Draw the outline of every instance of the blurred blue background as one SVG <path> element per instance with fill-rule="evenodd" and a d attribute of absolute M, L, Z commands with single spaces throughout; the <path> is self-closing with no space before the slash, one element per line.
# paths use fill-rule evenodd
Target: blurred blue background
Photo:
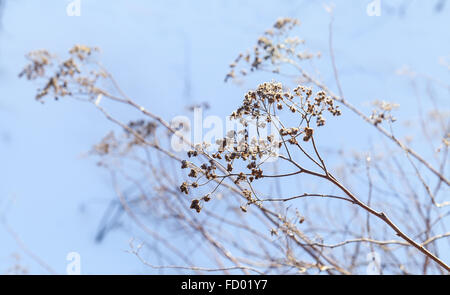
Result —
<path fill-rule="evenodd" d="M 153 273 L 132 255 L 126 252 L 132 233 L 113 231 L 100 243 L 95 243 L 95 236 L 103 213 L 115 196 L 108 173 L 96 167 L 94 160 L 83 155 L 113 127 L 96 109 L 76 101 L 50 102 L 43 105 L 34 101 L 36 85 L 16 76 L 26 63 L 24 55 L 31 50 L 44 48 L 62 56 L 75 44 L 93 45 L 102 48 L 101 61 L 116 78 L 126 93 L 151 110 L 167 119 L 185 112 L 185 105 L 207 101 L 212 105 L 208 113 L 225 117 L 240 101 L 244 92 L 256 84 L 235 85 L 223 82 L 229 63 L 241 52 L 252 46 L 259 35 L 272 25 L 278 17 L 294 17 L 301 20 L 300 34 L 312 52 L 320 51 L 324 54 L 318 65 L 323 80 L 336 91 L 329 58 L 328 41 L 329 15 L 323 7 L 329 1 L 241 1 L 205 1 L 81 0 L 81 17 L 66 16 L 66 6 L 72 1 L 54 0 L 5 0 L 2 8 L 0 36 L 0 212 L 27 247 L 59 273 L 65 273 L 67 253 L 75 251 L 81 254 L 82 274 L 127 274 Z M 369 17 L 366 12 L 367 1 L 334 1 L 334 48 L 342 85 L 348 99 L 358 107 L 367 108 L 367 102 L 378 98 L 398 102 L 403 107 L 399 117 L 408 117 L 408 104 L 412 94 L 404 91 L 408 81 L 396 75 L 396 70 L 406 65 L 418 72 L 449 80 L 448 70 L 439 63 L 439 58 L 450 56 L 450 39 L 448 35 L 450 8 L 445 1 L 381 1 L 381 16 Z M 14 264 L 13 253 L 20 253 L 21 263 L 33 273 L 46 273 L 43 269 L 25 254 L 4 227 L 0 225 L 0 274 Z M 350 128 L 357 135 L 359 126 L 348 125 L 354 118 L 349 114 L 336 128 Z M 372 134 L 359 134 L 360 139 L 353 147 L 367 148 Z M 328 132 L 338 148 L 346 139 L 334 130 Z"/>

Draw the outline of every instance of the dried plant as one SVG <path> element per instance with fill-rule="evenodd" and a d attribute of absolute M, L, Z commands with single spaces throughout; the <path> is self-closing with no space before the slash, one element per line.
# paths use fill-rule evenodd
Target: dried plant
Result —
<path fill-rule="evenodd" d="M 439 256 L 448 246 L 450 233 L 446 228 L 450 212 L 446 210 L 450 182 L 446 176 L 450 118 L 434 107 L 439 149 L 433 145 L 434 162 L 394 135 L 394 110 L 399 105 L 377 101 L 372 114 L 367 115 L 352 104 L 344 97 L 332 51 L 331 58 L 339 94 L 335 94 L 306 69 L 303 62 L 320 56 L 302 48 L 306 42 L 292 35 L 300 24 L 297 20 L 286 18 L 279 20 L 257 40 L 253 52 L 239 55 L 231 65 L 225 80 L 236 80 L 258 71 L 269 72 L 284 82 L 267 82 L 246 93 L 241 106 L 231 113 L 231 118 L 243 126 L 242 130 L 229 132 L 223 139 L 217 139 L 215 150 L 206 143 L 193 143 L 168 122 L 131 99 L 121 90 L 111 74 L 93 58 L 97 49 L 78 45 L 70 50 L 68 59 L 61 61 L 46 51 L 34 51 L 28 56 L 30 63 L 21 74 L 31 80 L 43 81 L 44 87 L 38 90 L 36 98 L 43 102 L 45 97 L 74 98 L 90 103 L 124 131 L 109 133 L 91 152 L 99 158 L 98 163 L 110 171 L 121 206 L 130 218 L 142 231 L 138 242 L 132 241 L 129 248 L 143 263 L 157 270 L 170 269 L 175 271 L 201 273 L 212 271 L 226 273 L 293 273 L 364 274 L 370 269 L 382 274 L 411 273 L 447 273 L 450 268 Z M 343 162 L 337 164 L 331 160 L 333 151 L 324 153 L 321 148 L 328 143 L 318 142 L 320 130 L 347 113 L 353 113 L 384 136 L 383 153 L 374 146 L 370 152 L 335 151 Z M 124 123 L 103 107 L 105 99 L 134 109 L 145 118 Z M 185 155 L 171 151 L 170 143 L 171 136 L 177 136 L 191 148 Z M 251 138 L 249 129 L 255 120 L 257 130 L 271 124 L 278 136 L 263 134 Z M 431 138 L 424 120 L 422 131 Z M 125 185 L 131 185 L 132 191 L 122 190 Z M 330 31 L 330 50 L 333 45 Z"/>

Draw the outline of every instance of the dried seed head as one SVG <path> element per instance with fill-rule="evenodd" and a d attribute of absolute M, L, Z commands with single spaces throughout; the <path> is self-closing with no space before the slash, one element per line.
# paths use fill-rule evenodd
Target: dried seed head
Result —
<path fill-rule="evenodd" d="M 181 192 L 183 192 L 187 195 L 189 193 L 188 188 L 189 186 L 187 182 L 183 182 L 181 186 L 180 187 Z"/>
<path fill-rule="evenodd" d="M 305 127 L 304 130 L 305 137 L 304 135 L 303 140 L 305 141 L 309 141 L 309 140 L 312 136 L 314 131 L 313 129 L 309 127 Z"/>
<path fill-rule="evenodd" d="M 196 210 L 197 213 L 200 213 L 201 209 L 200 202 L 198 199 L 193 199 L 195 200 L 192 200 L 190 207 L 190 209 L 192 209 Z"/>

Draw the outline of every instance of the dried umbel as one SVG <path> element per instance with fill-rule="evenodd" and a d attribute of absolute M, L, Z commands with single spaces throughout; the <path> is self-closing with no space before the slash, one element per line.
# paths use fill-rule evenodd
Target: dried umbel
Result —
<path fill-rule="evenodd" d="M 375 108 L 372 112 L 370 118 L 373 122 L 374 125 L 378 125 L 384 121 L 391 122 L 391 123 L 396 121 L 396 118 L 391 114 L 392 110 L 393 110 L 399 107 L 399 104 L 391 103 L 383 101 L 379 101 L 377 100 L 372 103 L 375 107 Z"/>
<path fill-rule="evenodd" d="M 83 45 L 76 45 L 69 50 L 70 58 L 60 62 L 56 65 L 51 61 L 57 59 L 45 50 L 34 51 L 28 54 L 27 58 L 30 62 L 19 75 L 19 77 L 25 76 L 30 80 L 41 78 L 48 80 L 43 88 L 38 90 L 36 97 L 37 100 L 42 100 L 46 96 L 52 95 L 56 100 L 60 97 L 82 95 L 89 95 L 89 98 L 94 99 L 102 92 L 95 86 L 100 78 L 106 78 L 106 73 L 94 65 L 89 68 L 91 55 L 95 52 L 100 51 L 95 47 L 90 47 Z"/>
<path fill-rule="evenodd" d="M 325 125 L 324 113 L 328 112 L 335 116 L 339 116 L 341 112 L 332 99 L 322 90 L 314 94 L 312 89 L 304 86 L 298 86 L 292 92 L 286 91 L 281 83 L 275 82 L 267 82 L 258 86 L 256 90 L 252 90 L 245 94 L 242 105 L 229 116 L 233 120 L 237 120 L 245 127 L 238 132 L 230 130 L 225 138 L 216 140 L 217 152 L 210 153 L 208 162 L 200 164 L 198 167 L 188 161 L 182 161 L 181 169 L 190 169 L 188 177 L 196 179 L 192 183 L 185 182 L 179 187 L 184 194 L 189 194 L 189 187 L 197 188 L 199 182 L 219 179 L 223 180 L 233 175 L 234 184 L 245 184 L 249 186 L 256 180 L 264 178 L 263 164 L 267 159 L 278 156 L 279 149 L 286 143 L 299 146 L 297 137 L 302 136 L 303 141 L 308 142 L 313 136 L 314 130 L 310 125 L 314 117 L 317 127 Z M 249 138 L 249 132 L 250 120 L 256 123 L 256 128 L 265 128 L 267 123 L 272 123 L 280 136 L 276 137 L 272 134 L 265 137 Z M 197 145 L 195 150 L 191 150 L 186 154 L 191 158 L 209 154 L 203 145 Z M 251 189 L 244 189 L 241 194 L 248 200 L 247 205 L 257 203 L 257 197 L 253 194 Z M 293 116 L 297 125 L 289 127 L 281 120 L 287 115 Z M 223 167 L 228 174 L 218 173 L 218 166 Z M 190 207 L 199 212 L 198 207 Z"/>
<path fill-rule="evenodd" d="M 324 111 L 328 111 L 335 116 L 341 115 L 340 107 L 335 105 L 334 100 L 322 90 L 313 95 L 312 89 L 304 86 L 299 86 L 294 89 L 292 93 L 288 91 L 284 91 L 281 83 L 267 82 L 262 84 L 254 91 L 249 91 L 245 96 L 242 106 L 232 113 L 232 118 L 241 118 L 245 115 L 249 115 L 260 119 L 264 119 L 268 122 L 272 121 L 271 117 L 276 115 L 279 110 L 287 109 L 292 113 L 299 115 L 300 119 L 304 120 L 309 123 L 312 118 L 316 118 L 317 126 L 322 126 L 326 123 L 323 117 Z"/>
<path fill-rule="evenodd" d="M 127 125 L 125 132 L 117 136 L 112 132 L 108 133 L 98 144 L 94 145 L 92 152 L 94 155 L 105 156 L 111 154 L 115 154 L 124 155 L 130 152 L 133 148 L 147 144 L 154 141 L 157 127 L 157 125 L 154 121 L 140 119 L 142 120 L 130 121 Z"/>
<path fill-rule="evenodd" d="M 300 26 L 300 22 L 296 19 L 290 18 L 281 18 L 277 20 L 272 29 L 268 30 L 259 38 L 254 48 L 252 53 L 240 54 L 230 65 L 230 72 L 225 76 L 225 81 L 236 78 L 237 74 L 245 76 L 248 70 L 252 72 L 259 69 L 269 70 L 273 72 L 278 72 L 279 70 L 278 66 L 282 63 L 293 61 L 299 61 L 311 59 L 315 57 L 320 57 L 320 53 L 313 54 L 306 50 L 300 51 L 299 47 L 305 43 L 305 41 L 296 37 L 290 37 L 289 34 L 294 28 Z M 247 66 L 237 69 L 238 65 L 242 60 Z"/>
<path fill-rule="evenodd" d="M 19 77 L 25 76 L 29 79 L 34 79 L 39 77 L 43 77 L 45 74 L 45 67 L 52 65 L 51 61 L 54 57 L 46 50 L 35 50 L 37 51 L 32 51 L 26 56 L 30 63 L 27 65 L 19 75 Z"/>
<path fill-rule="evenodd" d="M 97 144 L 93 146 L 93 150 L 92 152 L 97 155 L 102 156 L 108 155 L 112 150 L 116 150 L 119 146 L 119 142 L 115 136 L 113 132 L 110 132 Z"/>
<path fill-rule="evenodd" d="M 125 130 L 127 135 L 132 138 L 134 139 L 131 143 L 130 141 L 130 146 L 134 144 L 145 144 L 142 139 L 148 140 L 149 138 L 153 138 L 155 135 L 156 129 L 158 125 L 153 121 L 146 120 L 140 119 L 142 120 L 130 121 L 128 124 L 129 129 Z M 133 132 L 133 134 L 130 133 Z"/>

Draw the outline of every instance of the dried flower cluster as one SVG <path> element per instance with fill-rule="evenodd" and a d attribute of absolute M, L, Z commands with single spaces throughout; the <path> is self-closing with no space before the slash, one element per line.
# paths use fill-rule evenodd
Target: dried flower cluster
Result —
<path fill-rule="evenodd" d="M 99 78 L 106 78 L 106 73 L 101 70 L 91 70 L 86 75 L 86 71 L 82 71 L 81 67 L 87 64 L 91 55 L 99 49 L 82 45 L 75 45 L 69 52 L 70 56 L 68 59 L 61 62 L 54 68 L 51 60 L 56 57 L 52 57 L 46 50 L 42 50 L 34 51 L 28 54 L 27 58 L 30 62 L 19 75 L 19 77 L 26 76 L 30 81 L 39 78 L 46 78 L 47 82 L 42 89 L 39 89 L 35 99 L 39 100 L 48 95 L 53 95 L 56 101 L 60 97 L 78 95 L 89 94 L 91 99 L 96 98 L 96 95 L 101 93 L 95 86 Z M 45 75 L 51 70 L 54 70 L 49 76 Z M 74 87 L 77 91 L 74 93 Z"/>
<path fill-rule="evenodd" d="M 135 139 L 133 143 L 138 144 L 142 144 L 142 140 L 138 139 L 141 138 L 145 139 L 155 135 L 156 129 L 158 125 L 155 122 L 141 119 L 142 120 L 132 121 L 128 122 L 128 127 L 138 135 L 140 137 L 138 137 L 133 134 L 133 138 Z M 130 131 L 126 130 L 128 135 L 131 135 Z"/>
<path fill-rule="evenodd" d="M 31 52 L 27 54 L 27 58 L 30 62 L 22 71 L 19 75 L 19 77 L 26 76 L 29 80 L 38 78 L 39 77 L 43 77 L 45 74 L 45 68 L 50 65 L 52 65 L 51 61 L 53 57 L 47 50 L 36 50 Z"/>
<path fill-rule="evenodd" d="M 131 121 L 127 124 L 127 128 L 123 134 L 116 136 L 114 132 L 110 132 L 97 144 L 93 146 L 91 153 L 99 156 L 116 155 L 123 156 L 131 151 L 134 147 L 146 145 L 143 141 L 154 143 L 157 125 L 154 121 L 140 119 L 142 120 Z"/>
<path fill-rule="evenodd" d="M 372 111 L 370 118 L 375 126 L 385 121 L 390 122 L 395 122 L 396 118 L 391 114 L 391 111 L 399 107 L 399 104 L 391 103 L 383 101 L 379 101 L 377 100 L 373 102 L 373 104 L 376 108 Z"/>
<path fill-rule="evenodd" d="M 238 120 L 244 128 L 238 132 L 230 130 L 225 138 L 216 140 L 217 152 L 211 153 L 209 161 L 198 167 L 187 161 L 182 161 L 181 169 L 190 169 L 188 176 L 195 179 L 192 183 L 184 182 L 180 187 L 181 192 L 189 194 L 189 187 L 197 188 L 200 180 L 204 177 L 207 181 L 219 178 L 225 178 L 232 175 L 236 177 L 234 181 L 237 185 L 242 182 L 249 184 L 256 180 L 264 177 L 262 165 L 269 157 L 275 157 L 285 141 L 298 146 L 297 137 L 302 135 L 305 142 L 312 138 L 314 131 L 310 126 L 310 121 L 315 117 L 317 126 L 325 125 L 324 112 L 328 111 L 335 116 L 339 116 L 341 112 L 332 99 L 323 91 L 318 91 L 314 96 L 312 89 L 304 86 L 297 86 L 292 93 L 284 90 L 281 83 L 267 82 L 259 85 L 256 90 L 246 93 L 241 106 L 231 114 L 231 120 Z M 251 123 L 256 121 L 256 128 L 265 128 L 268 123 L 273 123 L 274 127 L 278 129 L 278 137 L 272 134 L 262 138 L 249 138 L 249 127 Z M 284 110 L 296 115 L 298 123 L 295 127 L 285 127 L 275 114 Z M 197 157 L 201 155 L 208 154 L 206 150 L 207 144 L 197 145 L 195 150 L 188 151 L 188 157 Z M 247 190 L 242 192 L 250 204 L 256 203 L 251 191 Z M 218 165 L 224 167 L 229 174 L 220 176 L 216 173 Z M 200 204 L 196 199 L 191 208 L 200 211 Z M 244 168 L 236 172 L 235 166 Z M 301 126 L 305 121 L 307 126 Z M 238 160 L 244 163 L 237 164 Z"/>
<path fill-rule="evenodd" d="M 112 151 L 110 150 L 114 150 L 119 146 L 118 141 L 115 136 L 113 132 L 110 132 L 97 144 L 93 146 L 93 153 L 94 153 L 101 156 L 107 155 Z"/>
<path fill-rule="evenodd" d="M 334 105 L 334 100 L 323 91 L 318 91 L 313 97 L 313 92 L 311 88 L 303 86 L 299 86 L 294 89 L 292 94 L 288 91 L 284 91 L 281 83 L 267 82 L 262 84 L 254 91 L 249 91 L 245 96 L 242 106 L 232 113 L 232 118 L 241 118 L 245 115 L 250 115 L 257 118 L 263 118 L 268 122 L 272 122 L 271 115 L 275 115 L 275 109 L 279 111 L 287 108 L 290 112 L 300 114 L 302 119 L 308 122 L 315 116 L 317 126 L 322 126 L 326 123 L 323 114 L 325 110 L 329 111 L 332 115 L 337 116 L 342 115 L 339 106 Z M 286 131 L 284 128 L 279 132 L 283 135 Z"/>
<path fill-rule="evenodd" d="M 296 37 L 289 37 L 288 34 L 291 30 L 300 25 L 300 23 L 297 19 L 289 18 L 282 18 L 277 20 L 272 29 L 268 30 L 259 38 L 254 48 L 252 53 L 248 52 L 246 54 L 242 53 L 230 64 L 230 72 L 225 76 L 225 82 L 236 77 L 237 73 L 244 76 L 247 74 L 247 70 L 253 71 L 264 68 L 265 65 L 271 66 L 270 70 L 274 72 L 279 72 L 278 65 L 283 62 L 287 62 L 291 60 L 295 60 L 297 61 L 311 59 L 315 57 L 320 57 L 320 53 L 314 54 L 307 51 L 308 50 L 299 51 L 299 46 L 304 44 L 305 41 Z M 237 64 L 243 60 L 247 64 L 248 68 L 244 67 L 237 71 Z"/>

